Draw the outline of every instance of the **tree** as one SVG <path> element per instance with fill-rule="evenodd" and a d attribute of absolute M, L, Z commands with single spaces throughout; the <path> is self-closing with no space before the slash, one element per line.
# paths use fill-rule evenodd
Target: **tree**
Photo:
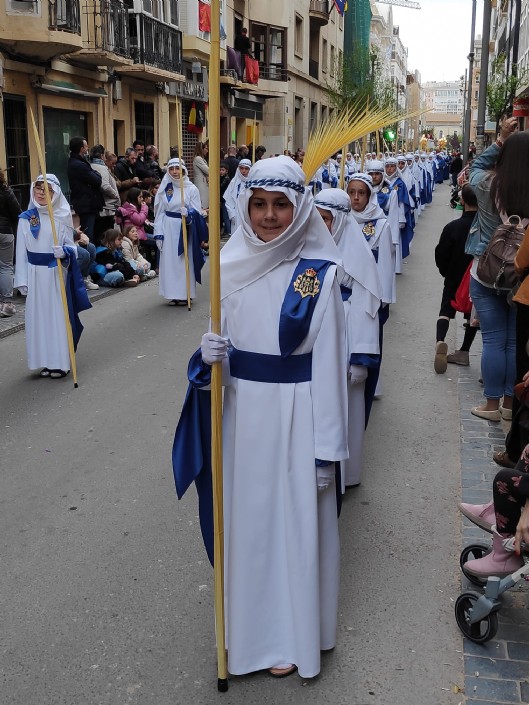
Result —
<path fill-rule="evenodd" d="M 489 79 L 487 85 L 487 109 L 489 118 L 495 122 L 496 126 L 496 133 L 499 129 L 499 124 L 503 116 L 512 109 L 513 102 L 519 89 L 523 87 L 527 81 L 529 72 L 526 68 L 521 72 L 516 64 L 512 64 L 512 70 L 509 74 L 507 67 L 506 54 L 500 54 L 491 62 L 491 69 Z"/>

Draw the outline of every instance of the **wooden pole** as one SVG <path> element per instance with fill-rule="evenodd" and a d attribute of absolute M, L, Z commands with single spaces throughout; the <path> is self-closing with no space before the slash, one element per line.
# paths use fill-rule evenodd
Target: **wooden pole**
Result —
<path fill-rule="evenodd" d="M 209 171 L 210 204 L 209 215 L 209 243 L 211 331 L 217 334 L 221 334 L 220 269 L 220 75 L 220 0 L 211 0 L 211 49 L 209 75 L 209 124 L 210 128 Z M 211 403 L 212 407 L 212 463 L 213 485 L 214 541 L 214 594 L 217 654 L 218 690 L 225 693 L 228 689 L 227 658 L 225 644 L 224 565 L 223 475 L 222 458 L 222 363 L 218 362 L 212 365 Z"/>
<path fill-rule="evenodd" d="M 57 269 L 67 336 L 68 347 L 73 379 L 74 383 L 74 388 L 78 388 L 77 377 L 76 361 L 71 324 L 69 315 L 63 271 L 61 259 L 57 259 Z M 33 111 L 30 106 L 30 115 L 32 123 L 39 161 L 42 172 L 45 190 L 47 207 L 51 225 L 53 241 L 55 247 L 59 245 L 51 198 L 48 187 L 45 158 L 40 142 L 40 139 Z"/>
<path fill-rule="evenodd" d="M 185 197 L 183 181 L 184 181 L 183 156 L 182 120 L 181 103 L 177 98 L 176 105 L 177 133 L 177 144 L 180 163 L 180 176 L 179 180 L 180 186 L 181 206 L 185 208 Z M 189 253 L 187 231 L 187 225 L 186 218 L 182 216 L 181 223 L 184 251 L 186 282 L 187 306 L 189 311 L 191 310 L 190 281 Z"/>
<path fill-rule="evenodd" d="M 339 181 L 339 188 L 344 190 L 345 180 L 345 163 L 346 157 L 347 145 L 344 145 L 342 149 L 341 156 L 340 172 Z"/>
<path fill-rule="evenodd" d="M 377 159 L 379 159 L 380 151 L 381 153 L 380 146 L 380 132 L 377 128 L 376 135 L 377 153 Z"/>

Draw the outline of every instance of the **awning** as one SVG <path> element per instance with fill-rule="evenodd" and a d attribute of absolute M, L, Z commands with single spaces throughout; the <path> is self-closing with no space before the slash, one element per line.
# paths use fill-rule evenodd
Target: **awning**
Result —
<path fill-rule="evenodd" d="M 89 98 L 97 98 L 108 97 L 107 92 L 102 88 L 96 88 L 92 90 L 88 90 L 76 84 L 63 81 L 48 81 L 37 87 L 43 90 L 55 93 L 60 93 L 72 95 L 78 95 Z"/>

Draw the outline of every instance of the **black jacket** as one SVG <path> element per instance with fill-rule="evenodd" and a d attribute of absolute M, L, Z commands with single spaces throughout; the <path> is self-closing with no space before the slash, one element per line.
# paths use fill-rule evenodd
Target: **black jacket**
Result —
<path fill-rule="evenodd" d="M 227 156 L 223 161 L 227 162 L 228 168 L 228 174 L 231 180 L 234 177 L 238 169 L 239 161 L 236 157 L 232 156 Z"/>
<path fill-rule="evenodd" d="M 70 202 L 77 214 L 93 213 L 98 214 L 104 205 L 104 198 L 101 192 L 102 177 L 97 171 L 93 170 L 89 163 L 84 160 L 79 154 L 70 154 L 67 171 L 70 189 Z"/>
<path fill-rule="evenodd" d="M 13 192 L 8 186 L 4 188 L 0 188 L 0 233 L 7 234 L 16 234 L 18 223 L 18 217 L 21 212 L 21 208 L 17 199 Z"/>
<path fill-rule="evenodd" d="M 452 221 L 445 226 L 441 234 L 439 242 L 435 249 L 435 262 L 441 274 L 445 279 L 445 288 L 454 295 L 470 262 L 474 257 L 465 253 L 465 245 L 469 231 L 475 216 L 476 211 L 464 211 L 461 218 Z"/>
<path fill-rule="evenodd" d="M 457 156 L 452 159 L 452 160 L 450 164 L 449 173 L 452 174 L 458 174 L 462 171 L 463 167 L 463 162 L 461 156 Z"/>

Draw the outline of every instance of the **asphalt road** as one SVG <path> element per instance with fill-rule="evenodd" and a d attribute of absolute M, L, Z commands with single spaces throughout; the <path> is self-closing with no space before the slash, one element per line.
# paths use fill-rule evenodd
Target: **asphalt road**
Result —
<path fill-rule="evenodd" d="M 201 545 L 194 491 L 178 504 L 175 496 L 170 459 L 173 434 L 185 392 L 187 362 L 208 322 L 207 286 L 201 289 L 192 311 L 164 306 L 155 281 L 98 302 L 83 317 L 86 328 L 78 353 L 79 389 L 74 391 L 71 376 L 62 381 L 31 377 L 25 365 L 24 332 L 0 340 L 2 375 L 0 390 L 0 536 L 1 544 L 0 597 L 1 701 L 7 705 L 205 705 L 215 701 L 239 705 L 270 703 L 353 705 L 457 705 L 464 697 L 450 692 L 453 684 L 462 685 L 461 637 L 453 619 L 453 601 L 459 593 L 460 523 L 456 508 L 460 487 L 457 369 L 437 377 L 433 372 L 434 332 L 442 285 L 433 263 L 433 249 L 443 224 L 458 214 L 446 207 L 449 186 L 443 185 L 419 221 L 412 254 L 398 283 L 398 299 L 387 325 L 383 366 L 384 396 L 375 404 L 368 432 L 365 475 L 361 486 L 347 493 L 341 517 L 342 567 L 339 637 L 335 651 L 324 656 L 321 676 L 305 682 L 296 675 L 280 681 L 261 674 L 231 679 L 229 693 L 217 694 L 212 598 L 212 573 Z"/>

